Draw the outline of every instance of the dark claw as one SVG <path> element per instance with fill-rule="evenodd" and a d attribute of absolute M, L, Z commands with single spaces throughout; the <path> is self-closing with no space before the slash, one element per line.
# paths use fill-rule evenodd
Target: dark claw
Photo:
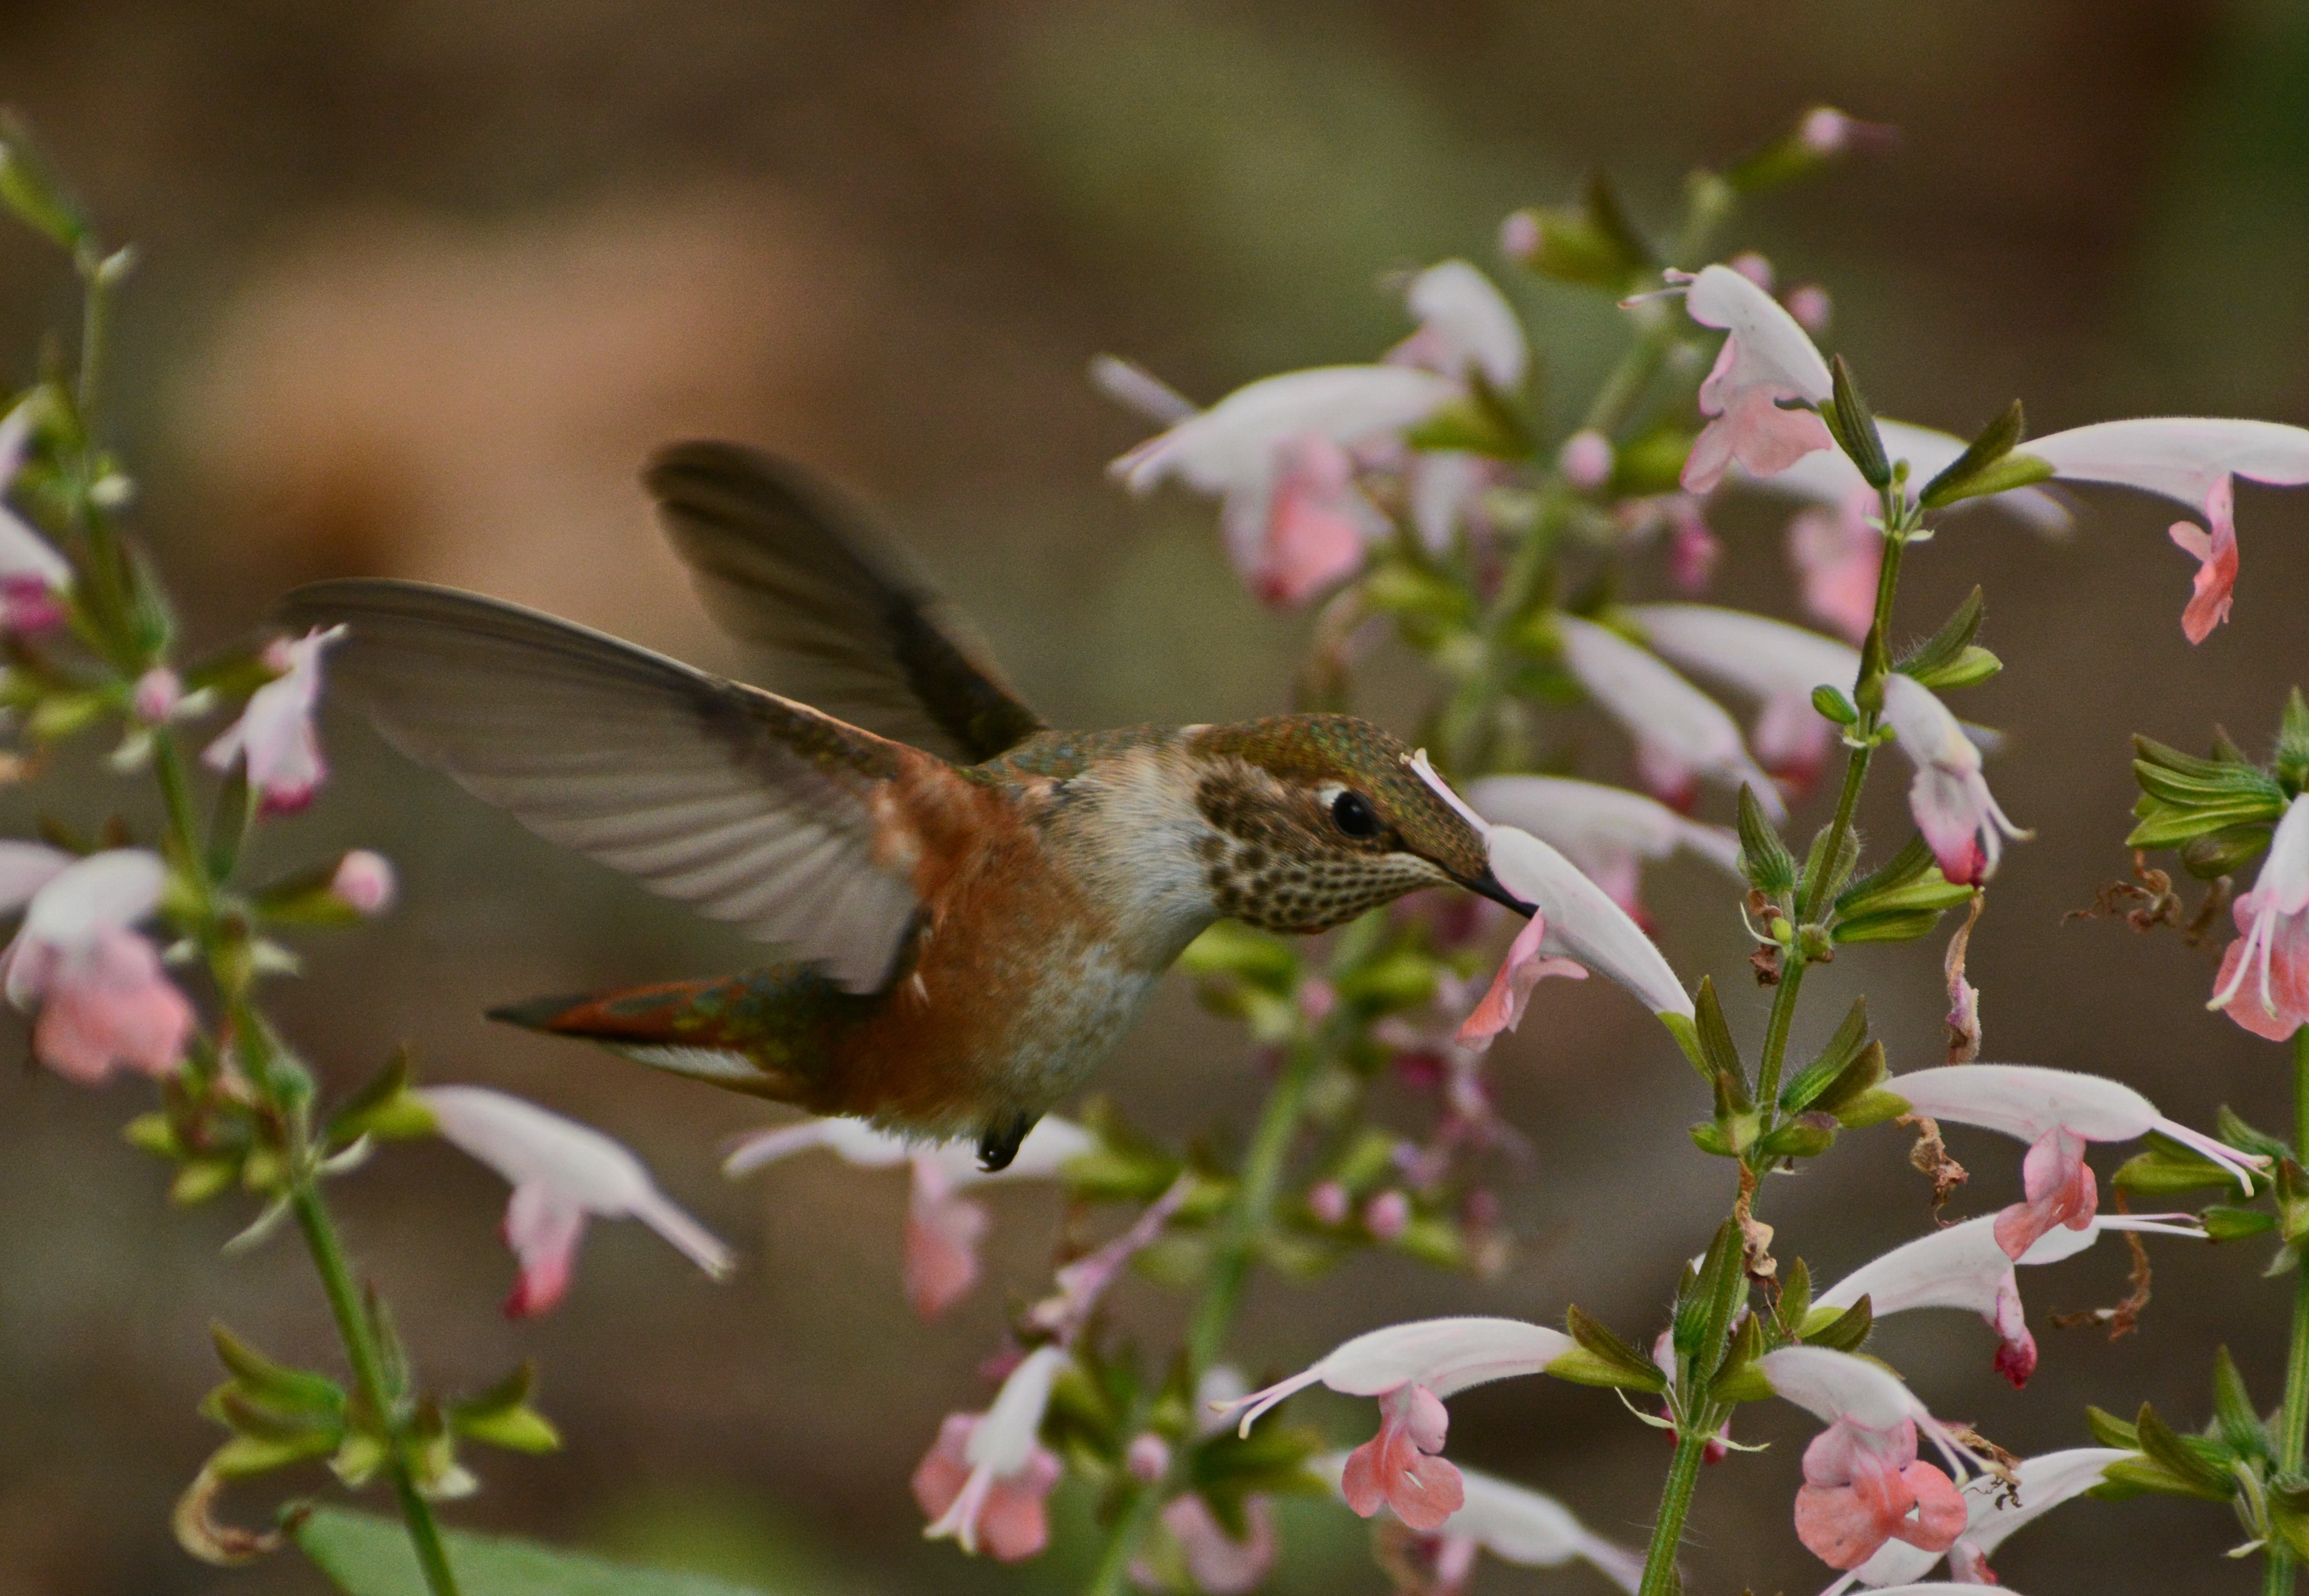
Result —
<path fill-rule="evenodd" d="M 1007 1168 L 1014 1160 L 1021 1144 L 1038 1121 L 1039 1115 L 1021 1114 L 1007 1122 L 990 1125 L 981 1133 L 977 1151 L 982 1169 L 988 1173 L 995 1173 Z"/>

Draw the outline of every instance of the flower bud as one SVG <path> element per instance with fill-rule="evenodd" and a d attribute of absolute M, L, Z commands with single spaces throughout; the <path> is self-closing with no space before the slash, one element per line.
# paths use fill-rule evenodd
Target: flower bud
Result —
<path fill-rule="evenodd" d="M 1610 480 L 1615 460 L 1613 448 L 1607 436 L 1592 428 L 1583 428 L 1568 437 L 1558 456 L 1558 465 L 1568 483 L 1583 493 L 1599 488 Z"/>
<path fill-rule="evenodd" d="M 1499 237 L 1499 247 L 1502 255 L 1519 263 L 1529 264 L 1540 251 L 1543 240 L 1542 229 L 1538 217 L 1529 210 L 1520 210 L 1509 214 L 1501 224 Z"/>
<path fill-rule="evenodd" d="M 329 889 L 331 895 L 360 916 L 375 916 L 388 907 L 395 895 L 395 874 L 390 862 L 378 853 L 366 850 L 354 850 L 344 855 L 332 878 Z"/>
<path fill-rule="evenodd" d="M 1398 1239 L 1408 1227 L 1410 1213 L 1408 1199 L 1400 1190 L 1391 1189 L 1376 1195 L 1365 1207 L 1362 1216 L 1364 1226 L 1375 1239 L 1384 1243 Z"/>
<path fill-rule="evenodd" d="M 1319 1221 L 1327 1226 L 1336 1226 L 1344 1222 L 1349 1212 L 1349 1196 L 1343 1186 L 1336 1180 L 1324 1180 L 1310 1189 L 1306 1199 L 1310 1212 Z"/>
<path fill-rule="evenodd" d="M 1832 108 L 1823 106 L 1813 109 L 1803 117 L 1797 130 L 1798 140 L 1807 150 L 1822 156 L 1838 154 L 1846 148 L 1851 139 L 1854 125 L 1852 118 Z"/>
<path fill-rule="evenodd" d="M 1757 251 L 1743 251 L 1725 263 L 1733 270 L 1769 294 L 1772 291 L 1776 275 L 1769 258 Z"/>
<path fill-rule="evenodd" d="M 1793 318 L 1809 333 L 1818 336 L 1826 332 L 1831 320 L 1832 306 L 1829 293 L 1818 285 L 1807 283 L 1792 288 L 1784 300 L 1784 306 Z"/>
<path fill-rule="evenodd" d="M 137 718 L 151 726 L 164 723 L 172 716 L 182 699 L 181 681 L 174 671 L 165 667 L 154 667 L 139 677 L 132 692 L 132 709 Z"/>
<path fill-rule="evenodd" d="M 1142 1484 L 1152 1485 L 1160 1481 L 1168 1471 L 1171 1459 L 1171 1446 L 1163 1437 L 1151 1432 L 1142 1432 L 1129 1443 L 1125 1457 L 1126 1467 L 1130 1475 Z"/>

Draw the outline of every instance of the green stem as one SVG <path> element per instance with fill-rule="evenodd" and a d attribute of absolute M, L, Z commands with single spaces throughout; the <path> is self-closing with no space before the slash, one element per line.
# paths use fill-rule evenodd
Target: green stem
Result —
<path fill-rule="evenodd" d="M 1680 1429 L 1652 1534 L 1639 1596 L 1667 1596 L 1681 1587 L 1674 1561 L 1707 1447 L 1707 1436 L 1701 1432 Z"/>
<path fill-rule="evenodd" d="M 1085 1591 L 1085 1596 L 1121 1596 L 1129 1588 L 1129 1574 L 1144 1535 L 1152 1523 L 1163 1496 L 1159 1485 L 1144 1484 L 1134 1487 L 1117 1520 Z"/>
<path fill-rule="evenodd" d="M 2303 1471 L 2305 1434 L 2309 1434 L 2309 1265 L 2296 1265 L 2294 1273 L 2296 1286 L 2283 1401 L 2279 1424 L 2278 1479 L 2296 1480 Z M 2309 1148 L 2309 1027 L 2302 1027 L 2292 1037 L 2296 1150 Z M 2264 1596 L 2287 1596 L 2296 1589 L 2296 1563 L 2279 1541 L 2271 1541 L 2265 1566 Z"/>
<path fill-rule="evenodd" d="M 1190 1373 L 1198 1378 L 1217 1360 L 1230 1332 L 1250 1264 L 1271 1219 L 1287 1155 L 1296 1134 L 1308 1090 L 1326 1050 L 1319 1037 L 1301 1041 L 1291 1048 L 1263 1108 L 1240 1179 L 1239 1191 L 1214 1254 L 1186 1343 Z"/>

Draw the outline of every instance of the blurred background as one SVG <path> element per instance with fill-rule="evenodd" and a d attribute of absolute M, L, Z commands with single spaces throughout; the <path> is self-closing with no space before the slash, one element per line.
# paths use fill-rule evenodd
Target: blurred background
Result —
<path fill-rule="evenodd" d="M 1281 709 L 1302 624 L 1261 612 L 1225 568 L 1206 505 L 1122 498 L 1101 470 L 1143 433 L 1082 380 L 1096 351 L 1137 357 L 1201 402 L 1276 368 L 1371 358 L 1405 330 L 1385 275 L 1454 254 L 1488 263 L 1499 218 L 1608 166 L 1641 220 L 1665 226 L 1684 170 L 1760 142 L 1820 100 L 1900 127 L 1899 143 L 1743 215 L 1732 237 L 1832 291 L 1841 348 L 1884 413 L 1968 432 L 2019 393 L 2038 433 L 2115 415 L 2202 411 L 2309 422 L 2309 6 L 2294 0 L 1819 0 L 1768 7 L 1721 0 L 1012 4 L 15 0 L 0 11 L 0 96 L 30 114 L 116 237 L 144 250 L 119 333 L 116 414 L 143 490 L 135 522 L 177 585 L 196 645 L 239 636 L 295 582 L 350 573 L 429 577 L 546 608 L 710 665 L 728 663 L 647 514 L 634 473 L 654 444 L 701 433 L 753 441 L 818 465 L 878 507 L 985 629 L 1024 693 L 1059 725 L 1234 717 Z M 569 1450 L 545 1461 L 482 1454 L 487 1489 L 452 1518 L 749 1580 L 778 1593 L 1063 1592 L 1080 1580 L 1090 1531 L 1068 1497 L 1054 1552 L 1014 1573 L 922 1542 L 905 1478 L 948 1409 L 981 1407 L 1005 1298 L 1040 1290 L 1059 1213 L 1051 1192 L 1000 1189 L 989 1284 L 940 1325 L 917 1324 L 897 1286 L 904 1179 L 805 1160 L 726 1186 L 715 1147 L 772 1110 L 481 1022 L 486 1005 L 533 994 L 737 968 L 748 950 L 396 762 L 346 722 L 325 802 L 265 837 L 282 861 L 368 843 L 402 863 L 405 908 L 318 947 L 280 1011 L 333 1083 L 359 1081 L 405 1035 L 432 1076 L 509 1087 L 626 1137 L 746 1261 L 717 1289 L 634 1226 L 597 1226 L 570 1301 L 543 1323 L 506 1324 L 495 1178 L 437 1146 L 399 1151 L 338 1186 L 350 1236 L 430 1373 L 471 1386 L 532 1355 Z M 1989 1056 L 2110 1073 L 2199 1124 L 2219 1104 L 2282 1125 L 2281 1052 L 2203 1010 L 2213 953 L 2064 916 L 2126 869 L 2129 731 L 2201 747 L 2217 720 L 2258 751 L 2308 660 L 2309 499 L 2244 486 L 2235 622 L 2192 651 L 2176 625 L 2192 566 L 2166 543 L 2168 505 L 2099 493 L 2066 544 L 1972 517 L 1912 559 L 1902 614 L 1921 633 L 1980 581 L 2005 676 L 1963 707 L 2012 734 L 1991 773 L 2006 809 L 2039 835 L 2011 854 L 1973 945 Z M 235 1573 L 196 1566 L 170 1540 L 168 1508 L 217 1436 L 192 1409 L 215 1377 L 204 1327 L 216 1316 L 280 1355 L 332 1361 L 324 1305 L 293 1246 L 221 1259 L 246 1204 L 168 1209 L 162 1169 L 118 1139 L 142 1089 L 88 1094 L 27 1068 L 0 1088 L 0 1589 L 45 1593 L 318 1592 L 294 1556 Z M 1604 982 L 1554 987 L 1495 1062 L 1507 1115 L 1538 1144 L 1535 1178 L 1511 1195 L 1516 1261 L 1487 1284 L 1371 1257 L 1310 1288 L 1263 1285 L 1239 1338 L 1259 1369 L 1289 1367 L 1393 1318 L 1473 1310 L 1557 1319 L 1568 1301 L 1642 1332 L 1722 1210 L 1724 1172 L 1683 1139 L 1706 1106 L 1665 1037 Z M 2167 1246 L 2140 1335 L 2115 1345 L 2044 1321 L 2123 1294 L 2117 1247 L 2026 1280 L 2045 1364 L 2025 1394 L 1993 1378 L 1986 1329 L 1955 1314 L 1895 1320 L 1879 1341 L 1933 1405 L 2021 1453 L 2085 1443 L 2084 1402 L 2201 1421 L 2217 1340 L 2273 1404 L 2288 1290 L 2247 1257 Z M 1560 1494 L 1599 1532 L 1640 1543 L 1667 1450 L 1604 1394 L 1531 1380 L 1455 1402 L 1451 1455 Z M 2020 1590 L 2248 1590 L 2221 1509 L 2152 1501 L 2065 1508 L 1997 1558 Z M 1788 1526 L 1804 1420 L 1757 1408 L 1693 1518 L 1694 1592 L 1811 1591 L 1827 1580 Z M 1148 1126 L 1238 1136 L 1258 1089 L 1238 1033 L 1200 1014 L 1180 980 L 1098 1084 Z M 1923 1226 L 1924 1191 L 1887 1128 L 1769 1194 L 1782 1248 L 1829 1279 Z M 1938 944 L 1847 957 L 1806 1014 L 1819 1033 L 1864 983 L 1898 1069 L 1939 1060 Z M 1361 1523 L 1314 1501 L 1291 1509 L 1277 1592 L 1381 1592 Z M 0 233 L 0 359 L 17 384 L 74 301 L 48 252 Z M 1720 880 L 1671 869 L 1649 892 L 1680 969 L 1734 971 L 1743 951 Z M 1723 600 L 1794 617 L 1775 510 L 1725 508 Z M 1565 408 L 1610 350 L 1611 312 L 1519 284 Z M 1971 1213 L 2009 1199 L 2019 1149 L 1962 1136 Z M 1382 654 L 1365 702 L 1407 729 L 1420 684 Z M 1585 1569 L 1537 1576 L 1487 1564 L 1479 1591 L 1604 1590 Z M 43 797 L 87 823 L 120 798 L 92 774 Z M 1175 1306 L 1141 1286 L 1123 1304 L 1161 1345 Z M 1872 794 L 1876 833 L 1898 837 L 1901 774 Z M 1310 1409 L 1361 1439 L 1368 1404 Z M 1596 770 L 1624 760 L 1599 723 Z"/>

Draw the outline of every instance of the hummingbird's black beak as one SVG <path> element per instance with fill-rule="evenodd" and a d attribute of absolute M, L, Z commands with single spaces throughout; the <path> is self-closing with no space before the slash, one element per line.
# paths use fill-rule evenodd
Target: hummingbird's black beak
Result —
<path fill-rule="evenodd" d="M 1473 879 L 1459 877 L 1460 884 L 1478 895 L 1502 905 L 1527 919 L 1536 913 L 1535 907 L 1515 897 L 1500 881 L 1492 868 L 1487 866 L 1481 876 Z"/>

